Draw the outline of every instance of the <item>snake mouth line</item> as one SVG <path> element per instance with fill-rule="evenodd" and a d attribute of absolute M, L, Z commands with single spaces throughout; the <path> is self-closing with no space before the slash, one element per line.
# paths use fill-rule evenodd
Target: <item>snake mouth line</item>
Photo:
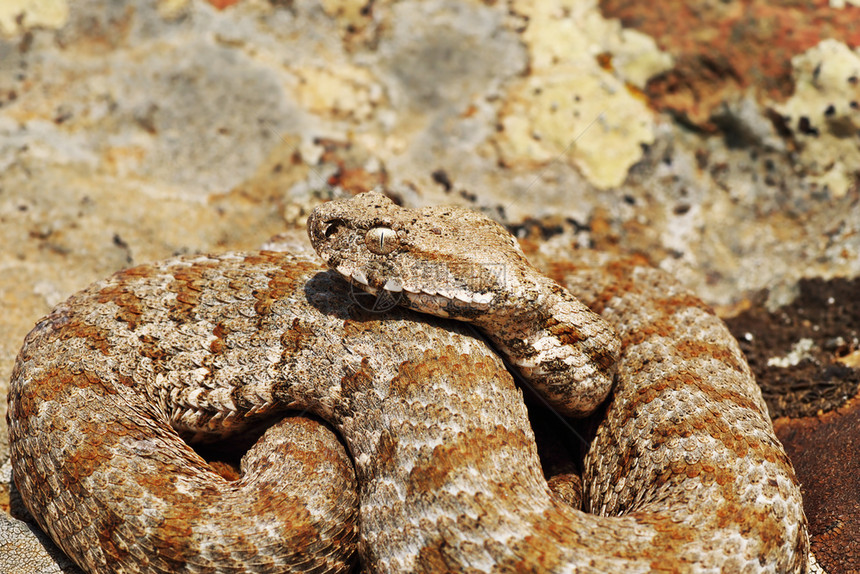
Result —
<path fill-rule="evenodd" d="M 467 320 L 471 316 L 483 313 L 489 308 L 492 296 L 488 294 L 487 302 L 464 301 L 458 297 L 449 298 L 439 294 L 433 294 L 417 290 L 413 291 L 399 285 L 394 290 L 386 287 L 377 288 L 370 285 L 366 285 L 351 275 L 344 275 L 345 279 L 352 285 L 356 285 L 361 292 L 377 298 L 388 297 L 387 301 L 384 305 L 374 307 L 374 310 L 387 310 L 396 304 L 407 308 L 445 318 L 454 317 Z"/>
<path fill-rule="evenodd" d="M 372 281 L 362 269 L 342 264 L 335 267 L 336 271 L 346 280 L 372 295 L 377 295 L 382 291 L 394 296 L 405 296 L 412 303 L 417 306 L 426 303 L 432 307 L 445 306 L 453 306 L 460 307 L 464 311 L 471 309 L 483 311 L 488 310 L 495 297 L 491 292 L 471 293 L 464 289 L 455 287 L 447 288 L 442 287 L 430 288 L 417 287 L 396 277 L 379 278 L 374 277 Z"/>

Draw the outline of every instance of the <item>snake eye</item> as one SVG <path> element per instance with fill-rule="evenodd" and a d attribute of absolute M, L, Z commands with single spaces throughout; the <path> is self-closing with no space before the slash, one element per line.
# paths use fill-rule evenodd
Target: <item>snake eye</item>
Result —
<path fill-rule="evenodd" d="M 396 232 L 390 228 L 384 227 L 374 227 L 367 231 L 365 237 L 365 242 L 367 247 L 372 253 L 380 255 L 388 254 L 398 247 L 399 243 Z"/>

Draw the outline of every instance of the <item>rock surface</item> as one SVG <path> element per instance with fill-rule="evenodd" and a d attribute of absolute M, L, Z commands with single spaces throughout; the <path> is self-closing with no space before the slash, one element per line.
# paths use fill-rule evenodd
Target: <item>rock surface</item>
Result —
<path fill-rule="evenodd" d="M 571 0 L 485 2 L 445 0 L 392 2 L 244 0 L 74 1 L 13 0 L 0 5 L 0 245 L 0 392 L 4 395 L 17 349 L 35 321 L 71 293 L 120 268 L 181 253 L 256 247 L 279 231 L 301 229 L 311 206 L 329 197 L 384 185 L 409 206 L 456 202 L 485 211 L 523 231 L 536 226 L 546 238 L 562 232 L 580 244 L 646 255 L 654 264 L 672 272 L 727 315 L 748 307 L 753 294 L 767 288 L 771 310 L 796 298 L 800 277 L 860 276 L 860 137 L 860 40 L 855 3 L 813 2 L 780 9 L 758 0 L 685 3 L 685 10 L 669 10 L 675 3 L 640 4 Z M 0 424 L 0 461 L 6 458 L 5 424 Z M 846 571 L 836 555 L 826 565 L 833 572 Z M 836 534 L 860 539 L 842 525 Z"/>

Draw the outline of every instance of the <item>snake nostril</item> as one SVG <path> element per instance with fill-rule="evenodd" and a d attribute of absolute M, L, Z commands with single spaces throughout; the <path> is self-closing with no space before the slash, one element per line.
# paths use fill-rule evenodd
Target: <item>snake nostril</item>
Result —
<path fill-rule="evenodd" d="M 344 226 L 344 221 L 340 219 L 333 219 L 327 221 L 321 222 L 320 228 L 321 234 L 325 239 L 330 239 Z"/>

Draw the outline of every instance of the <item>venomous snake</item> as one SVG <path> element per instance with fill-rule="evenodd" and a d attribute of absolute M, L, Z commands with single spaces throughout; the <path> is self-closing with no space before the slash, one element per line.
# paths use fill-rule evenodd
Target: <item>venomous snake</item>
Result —
<path fill-rule="evenodd" d="M 402 209 L 377 192 L 318 206 L 307 223 L 311 241 L 332 272 L 311 258 L 275 252 L 183 257 L 121 271 L 61 303 L 28 334 L 13 371 L 9 401 L 11 453 L 16 486 L 40 527 L 79 565 L 89 572 L 339 572 L 355 567 L 357 547 L 364 569 L 380 572 L 644 572 L 649 571 L 804 572 L 808 543 L 799 485 L 770 424 L 764 402 L 736 343 L 713 312 L 670 279 L 636 259 L 616 260 L 579 252 L 572 260 L 553 259 L 539 275 L 504 228 L 477 213 L 457 208 Z M 567 414 L 585 415 L 603 402 L 606 411 L 584 460 L 582 511 L 554 499 L 542 473 L 521 393 L 502 361 L 465 322 L 480 327 L 524 377 Z M 269 428 L 243 458 L 241 479 L 224 480 L 186 443 L 246 434 L 256 427 Z M 405 308 L 374 314 L 353 303 L 352 285 L 397 296 Z M 298 415 L 276 420 L 288 409 L 307 411 L 325 420 L 325 425 Z"/>

